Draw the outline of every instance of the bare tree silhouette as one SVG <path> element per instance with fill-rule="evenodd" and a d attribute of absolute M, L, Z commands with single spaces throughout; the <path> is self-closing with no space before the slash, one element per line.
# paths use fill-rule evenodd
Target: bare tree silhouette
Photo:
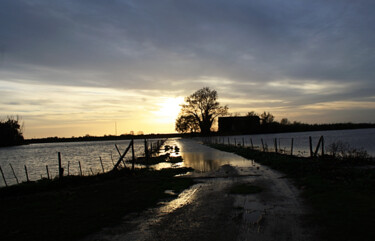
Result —
<path fill-rule="evenodd" d="M 202 133 L 200 134 L 206 135 L 210 133 L 212 125 L 216 118 L 220 116 L 224 116 L 228 114 L 228 106 L 221 106 L 219 102 L 217 101 L 218 95 L 216 90 L 211 90 L 208 86 L 198 90 L 191 95 L 185 98 L 186 104 L 183 104 L 180 114 L 176 121 L 176 130 L 179 132 L 190 132 L 198 130 Z"/>

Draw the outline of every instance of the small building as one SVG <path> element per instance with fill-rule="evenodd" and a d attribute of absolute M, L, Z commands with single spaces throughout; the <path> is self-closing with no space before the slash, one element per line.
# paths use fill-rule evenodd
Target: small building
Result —
<path fill-rule="evenodd" d="M 219 117 L 218 122 L 218 127 L 219 127 L 218 131 L 221 133 L 245 134 L 249 134 L 256 133 L 260 132 L 260 118 L 257 116 L 241 116 L 239 117 Z"/>

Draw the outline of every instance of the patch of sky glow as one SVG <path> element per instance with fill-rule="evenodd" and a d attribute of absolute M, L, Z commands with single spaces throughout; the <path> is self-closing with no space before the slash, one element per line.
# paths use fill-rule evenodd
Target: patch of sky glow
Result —
<path fill-rule="evenodd" d="M 220 100 L 224 103 L 231 104 L 250 105 L 252 104 L 267 103 L 278 103 L 283 104 L 287 103 L 287 101 L 279 99 L 265 99 L 267 100 L 259 99 L 229 99 L 223 98 Z"/>
<path fill-rule="evenodd" d="M 192 82 L 196 82 L 208 85 L 209 86 L 217 86 L 226 85 L 230 85 L 234 83 L 234 81 L 224 78 L 220 77 L 208 76 L 201 76 L 200 78 Z"/>
<path fill-rule="evenodd" d="M 171 98 L 158 96 L 157 93 L 150 93 L 139 90 L 127 90 L 104 88 L 63 86 L 51 85 L 40 85 L 18 82 L 4 81 L 0 81 L 0 94 L 2 97 L 0 100 L 1 118 L 4 118 L 8 115 L 19 115 L 25 123 L 26 127 L 24 133 L 26 138 L 53 136 L 78 136 L 87 134 L 94 135 L 115 134 L 114 127 L 116 121 L 117 124 L 118 134 L 141 131 L 145 133 L 169 133 L 174 132 L 174 122 L 179 112 L 180 105 L 183 101 L 182 97 Z"/>
<path fill-rule="evenodd" d="M 303 109 L 322 110 L 336 110 L 355 109 L 375 109 L 375 102 L 361 101 L 331 101 L 333 102 L 318 103 L 311 105 L 306 105 L 301 108 Z"/>
<path fill-rule="evenodd" d="M 292 89 L 302 91 L 303 93 L 310 94 L 318 94 L 325 95 L 337 93 L 341 93 L 348 89 L 353 85 L 349 83 L 340 83 L 325 81 L 327 82 L 319 81 L 302 81 L 284 80 L 280 80 L 278 81 L 273 81 L 269 83 L 268 82 L 268 86 L 276 88 L 287 89 Z"/>

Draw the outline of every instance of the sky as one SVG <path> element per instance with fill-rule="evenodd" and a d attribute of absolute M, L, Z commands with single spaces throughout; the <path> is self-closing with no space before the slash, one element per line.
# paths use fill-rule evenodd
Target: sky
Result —
<path fill-rule="evenodd" d="M 217 91 L 220 103 L 228 106 L 231 113 L 270 112 L 279 120 L 283 118 L 306 123 L 363 122 L 375 123 L 375 1 L 371 0 L 287 0 L 183 0 L 179 1 L 165 0 L 2 0 L 0 6 L 0 118 L 4 119 L 8 116 L 19 116 L 24 124 L 24 136 L 28 138 L 56 136 L 63 137 L 97 135 L 123 134 L 131 131 L 147 133 L 174 133 L 174 122 L 185 97 L 206 86 Z"/>

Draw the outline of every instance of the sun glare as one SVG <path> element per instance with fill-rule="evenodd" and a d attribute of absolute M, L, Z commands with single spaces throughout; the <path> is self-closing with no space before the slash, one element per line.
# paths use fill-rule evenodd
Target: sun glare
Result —
<path fill-rule="evenodd" d="M 178 115 L 181 109 L 181 105 L 185 99 L 182 97 L 171 98 L 167 97 L 169 98 L 165 98 L 162 102 L 158 104 L 160 108 L 159 109 L 159 110 L 155 112 L 157 119 L 161 121 L 162 122 L 174 122 Z"/>

